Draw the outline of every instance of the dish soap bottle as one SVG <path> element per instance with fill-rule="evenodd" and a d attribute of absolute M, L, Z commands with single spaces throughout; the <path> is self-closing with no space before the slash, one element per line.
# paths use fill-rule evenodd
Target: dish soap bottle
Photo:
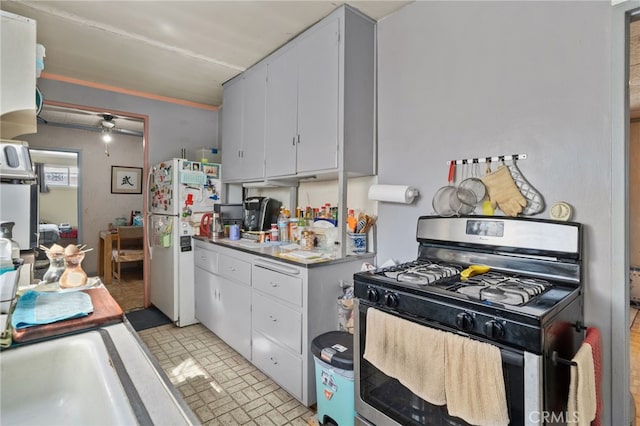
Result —
<path fill-rule="evenodd" d="M 9 240 L 11 245 L 11 258 L 14 259 L 20 258 L 20 248 L 17 242 L 13 240 L 12 235 L 13 226 L 14 226 L 16 222 L 9 221 L 5 222 L 0 222 L 0 237 Z"/>

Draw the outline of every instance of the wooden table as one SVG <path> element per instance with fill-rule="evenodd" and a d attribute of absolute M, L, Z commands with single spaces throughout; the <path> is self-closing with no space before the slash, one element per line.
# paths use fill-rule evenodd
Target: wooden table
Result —
<path fill-rule="evenodd" d="M 112 270 L 112 261 L 111 263 L 113 244 L 118 238 L 118 234 L 107 231 L 100 231 L 99 234 L 98 271 L 98 276 L 103 277 L 103 284 L 111 284 L 113 271 Z"/>

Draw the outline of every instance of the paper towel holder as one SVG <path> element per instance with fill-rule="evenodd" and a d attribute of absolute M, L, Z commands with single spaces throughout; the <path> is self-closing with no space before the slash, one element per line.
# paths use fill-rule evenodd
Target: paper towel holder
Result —
<path fill-rule="evenodd" d="M 411 204 L 419 195 L 419 190 L 414 187 L 406 185 L 386 185 L 376 184 L 369 187 L 368 196 L 369 200 L 388 202 L 407 204 Z"/>

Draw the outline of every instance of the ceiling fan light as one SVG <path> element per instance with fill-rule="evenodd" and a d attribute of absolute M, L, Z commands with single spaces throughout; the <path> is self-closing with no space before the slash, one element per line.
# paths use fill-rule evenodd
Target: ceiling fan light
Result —
<path fill-rule="evenodd" d="M 110 132 L 108 131 L 106 132 L 104 132 L 102 138 L 104 142 L 108 142 L 107 143 L 112 141 L 112 137 Z"/>

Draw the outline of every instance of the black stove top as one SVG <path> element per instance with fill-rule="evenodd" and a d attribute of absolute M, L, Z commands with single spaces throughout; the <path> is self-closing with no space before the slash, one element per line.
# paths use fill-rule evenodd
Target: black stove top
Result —
<path fill-rule="evenodd" d="M 542 329 L 561 311 L 581 297 L 581 227 L 577 224 L 538 220 L 486 217 L 439 218 L 427 216 L 419 218 L 417 236 L 419 246 L 417 259 L 400 265 L 354 274 L 354 288 L 356 297 L 365 305 L 379 308 L 428 323 L 436 323 L 444 327 L 489 338 L 494 341 L 539 351 Z M 498 229 L 497 234 L 477 233 L 476 229 Z M 465 270 L 473 265 L 477 274 L 469 277 Z"/>

